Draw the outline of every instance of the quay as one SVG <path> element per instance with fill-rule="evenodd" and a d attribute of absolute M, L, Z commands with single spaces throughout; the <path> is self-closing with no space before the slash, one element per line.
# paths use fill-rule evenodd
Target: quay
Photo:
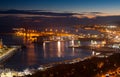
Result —
<path fill-rule="evenodd" d="M 13 47 L 3 50 L 0 51 L 1 52 L 3 53 L 1 54 L 0 55 L 0 63 L 3 62 L 9 58 L 16 53 L 16 50 L 17 52 L 20 48 L 20 46 L 13 46 Z"/>
<path fill-rule="evenodd" d="M 0 63 L 4 62 L 5 61 L 11 57 L 11 56 L 15 54 L 16 51 L 20 51 L 18 50 L 21 49 L 21 46 L 13 46 L 7 47 L 5 44 L 4 46 L 1 39 L 0 42 Z"/>

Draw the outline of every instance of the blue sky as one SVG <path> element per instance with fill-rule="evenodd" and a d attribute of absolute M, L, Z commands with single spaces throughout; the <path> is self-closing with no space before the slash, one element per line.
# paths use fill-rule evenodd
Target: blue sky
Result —
<path fill-rule="evenodd" d="M 119 12 L 120 4 L 120 0 L 0 0 L 0 9 L 14 9 L 29 10 L 47 10 L 52 11 L 67 12 L 75 12 L 79 13 L 84 12 L 103 12 L 103 13 L 119 15 L 120 11 Z"/>

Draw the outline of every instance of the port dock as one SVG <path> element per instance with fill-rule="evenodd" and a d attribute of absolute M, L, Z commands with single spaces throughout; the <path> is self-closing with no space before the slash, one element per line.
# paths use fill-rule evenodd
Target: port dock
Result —
<path fill-rule="evenodd" d="M 12 46 L 8 48 L 2 48 L 0 51 L 0 63 L 4 62 L 5 61 L 15 54 L 15 53 L 21 49 L 21 46 Z"/>

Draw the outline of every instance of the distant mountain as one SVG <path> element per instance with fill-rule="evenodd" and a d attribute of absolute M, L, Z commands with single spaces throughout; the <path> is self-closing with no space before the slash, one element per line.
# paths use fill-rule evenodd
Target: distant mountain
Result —
<path fill-rule="evenodd" d="M 74 26 L 79 25 L 83 25 L 85 26 L 99 24 L 103 24 L 116 25 L 120 25 L 120 16 L 99 16 L 95 18 L 89 18 L 85 17 L 81 18 L 73 17 L 72 15 L 76 14 L 74 13 L 61 13 L 45 12 L 38 12 L 31 10 L 10 10 L 6 11 L 0 11 L 0 16 L 1 14 L 0 21 L 0 32 L 8 32 L 12 31 L 12 28 L 15 27 L 24 27 L 34 29 L 40 30 L 40 31 L 46 28 L 51 28 L 66 29 L 72 30 Z M 15 14 L 33 14 L 33 16 L 32 17 L 19 15 L 21 16 L 19 16 Z M 43 15 L 50 15 L 51 17 L 45 17 L 47 16 L 40 17 L 42 16 L 34 16 L 34 14 Z M 60 16 L 58 17 L 52 17 L 53 16 Z M 4 14 L 4 16 L 1 15 Z M 8 15 L 11 14 L 13 15 Z"/>

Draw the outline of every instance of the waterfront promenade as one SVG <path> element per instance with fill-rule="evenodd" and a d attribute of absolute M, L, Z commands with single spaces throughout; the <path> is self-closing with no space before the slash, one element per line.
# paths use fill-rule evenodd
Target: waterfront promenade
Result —
<path fill-rule="evenodd" d="M 14 56 L 14 53 L 18 51 L 20 48 L 20 46 L 12 46 L 9 48 L 7 48 L 3 49 L 5 48 L 1 49 L 0 59 L 0 63 L 6 60 L 12 56 L 13 54 Z"/>

